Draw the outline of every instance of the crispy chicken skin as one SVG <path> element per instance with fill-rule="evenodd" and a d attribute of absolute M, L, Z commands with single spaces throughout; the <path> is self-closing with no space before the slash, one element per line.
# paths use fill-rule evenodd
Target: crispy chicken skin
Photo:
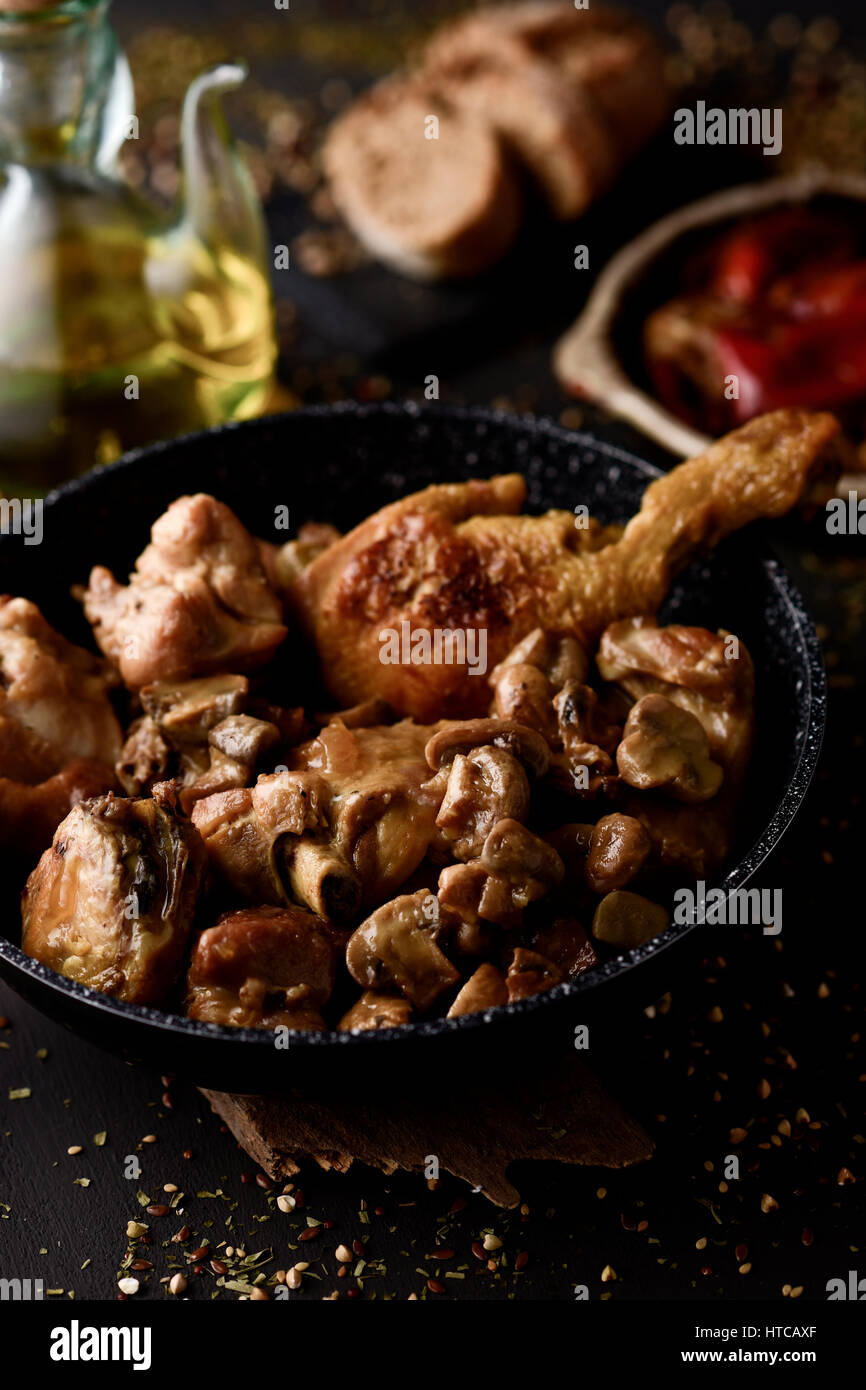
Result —
<path fill-rule="evenodd" d="M 839 425 L 833 416 L 788 409 L 754 420 L 647 487 L 641 509 L 614 544 L 609 533 L 576 530 L 571 513 L 551 512 L 541 517 L 518 516 L 526 488 L 519 474 L 433 487 L 385 507 L 316 557 L 286 590 L 289 604 L 315 644 L 324 677 L 334 697 L 347 706 L 378 695 L 399 713 L 422 719 L 469 717 L 487 712 L 489 685 L 460 665 L 386 665 L 380 659 L 382 629 L 399 631 L 406 620 L 412 629 L 485 629 L 489 671 L 532 629 L 576 635 L 591 649 L 606 626 L 623 617 L 657 610 L 675 575 L 696 553 L 757 518 L 779 516 L 796 504 Z"/>
<path fill-rule="evenodd" d="M 320 1030 L 326 1026 L 320 1012 L 333 990 L 337 952 L 335 934 L 324 921 L 298 907 L 282 908 L 264 906 L 227 913 L 199 936 L 188 975 L 187 1013 L 192 1018 L 231 1026 L 275 1029 L 280 1026 L 295 1030 Z"/>
<path fill-rule="evenodd" d="M 0 597 L 0 842 L 33 861 L 47 847 L 58 824 L 78 800 L 110 790 L 114 784 L 112 765 L 119 753 L 122 735 L 108 695 L 111 679 L 105 662 L 64 639 L 46 621 L 37 607 L 27 599 Z"/>
<path fill-rule="evenodd" d="M 83 604 L 100 648 L 117 665 L 126 684 L 133 689 L 158 680 L 180 679 L 226 671 L 245 671 L 265 664 L 285 637 L 280 603 L 269 585 L 256 543 L 230 509 L 206 493 L 178 498 L 152 527 L 151 542 L 139 558 L 128 585 L 119 584 L 105 567 L 93 568 Z"/>
<path fill-rule="evenodd" d="M 21 944 L 26 953 L 68 978 L 125 1001 L 148 1005 L 163 998 L 179 976 L 207 859 L 195 829 L 174 815 L 170 796 L 163 800 L 126 800 L 109 794 L 77 805 L 57 829 L 51 849 L 46 850 L 27 883 L 22 900 L 23 931 Z"/>

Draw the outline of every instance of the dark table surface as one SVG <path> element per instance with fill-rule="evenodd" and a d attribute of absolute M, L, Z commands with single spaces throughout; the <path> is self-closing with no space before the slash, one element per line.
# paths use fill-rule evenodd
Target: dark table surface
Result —
<path fill-rule="evenodd" d="M 651 1163 L 625 1172 L 527 1165 L 514 1171 L 524 1205 L 503 1213 L 447 1175 L 433 1191 L 423 1178 L 357 1169 L 342 1177 L 307 1166 L 296 1180 L 304 1204 L 286 1216 L 195 1088 L 130 1067 L 71 1036 L 0 986 L 0 1277 L 42 1278 L 55 1299 L 114 1299 L 128 1221 L 142 1216 L 140 1194 L 167 1204 L 166 1183 L 186 1194 L 169 1216 L 147 1217 L 152 1238 L 139 1299 L 165 1297 L 160 1280 L 178 1263 L 171 1237 L 185 1222 L 200 1240 L 267 1252 L 266 1275 L 308 1258 L 311 1272 L 293 1298 L 315 1299 L 356 1288 L 362 1298 L 571 1299 L 582 1284 L 592 1297 L 616 1300 L 825 1300 L 827 1282 L 863 1262 L 866 1064 L 861 1037 L 863 720 L 866 569 L 862 539 L 829 539 L 819 521 L 787 523 L 779 545 L 806 593 L 825 642 L 831 692 L 827 735 L 818 777 L 796 824 L 761 872 L 756 886 L 783 889 L 782 936 L 706 928 L 697 950 L 673 965 L 668 996 L 622 1018 L 618 1048 L 589 1061 L 657 1143 Z M 406 292 L 366 270 L 359 277 L 275 287 L 283 303 L 291 296 L 293 331 L 283 344 L 282 378 L 310 398 L 369 387 L 368 372 L 382 395 L 417 394 L 422 369 L 442 372 L 444 399 L 506 403 L 571 420 L 578 418 L 551 378 L 548 361 L 551 339 L 577 309 L 546 279 L 537 293 L 522 291 L 519 321 L 492 346 L 478 326 L 491 295 L 433 297 L 418 309 L 416 350 L 387 355 L 395 340 L 395 311 L 374 301 Z M 651 214 L 682 196 L 682 187 L 661 187 L 644 171 L 645 203 L 611 204 L 597 225 L 597 263 Z M 217 30 L 238 15 L 238 0 L 196 5 L 150 0 L 147 22 Z M 277 191 L 268 208 L 275 243 L 304 223 L 300 202 Z M 338 1278 L 335 1247 L 361 1240 L 368 1269 L 361 1279 Z M 313 90 L 328 66 L 304 55 L 287 59 L 293 83 Z M 341 338 L 361 322 L 349 366 L 318 374 L 308 364 L 330 363 Z M 494 1271 L 477 1262 L 470 1249 L 490 1229 L 503 1240 Z M 140 6 L 117 0 L 115 15 L 125 39 L 140 38 Z M 380 33 L 390 24 L 393 6 L 365 5 L 350 10 Z M 297 24 L 350 11 L 349 6 L 292 6 Z M 754 0 L 731 8 L 758 25 L 778 7 Z M 208 1271 L 192 1282 L 190 1297 L 208 1300 L 217 1290 Z M 244 21 L 273 23 L 273 7 L 244 5 Z M 308 1215 L 328 1224 L 307 1244 L 296 1241 Z M 623 428 L 583 410 L 582 420 L 630 440 Z M 726 1155 L 740 1154 L 740 1179 L 725 1181 Z M 809 18 L 814 7 L 805 0 L 784 7 Z M 436 1246 L 455 1251 L 448 1261 L 429 1259 Z M 430 1275 L 438 1277 L 445 1294 L 428 1292 Z M 665 6 L 644 4 L 640 10 L 660 17 Z M 362 62 L 352 84 L 363 86 Z"/>

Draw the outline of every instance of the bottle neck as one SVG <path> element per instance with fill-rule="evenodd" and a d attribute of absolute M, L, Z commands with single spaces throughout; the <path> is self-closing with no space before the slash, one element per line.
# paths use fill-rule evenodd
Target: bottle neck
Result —
<path fill-rule="evenodd" d="M 0 162 L 26 164 L 65 162 L 91 163 L 96 160 L 105 137 L 106 108 L 115 89 L 119 66 L 126 68 L 106 16 L 110 0 L 69 0 L 53 8 L 30 14 L 0 14 Z"/>

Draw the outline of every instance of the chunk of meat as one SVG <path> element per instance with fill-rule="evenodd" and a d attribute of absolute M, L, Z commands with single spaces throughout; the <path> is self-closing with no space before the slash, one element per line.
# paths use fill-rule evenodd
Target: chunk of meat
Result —
<path fill-rule="evenodd" d="M 562 982 L 562 974 L 556 965 L 538 953 L 524 948 L 516 948 L 513 952 L 511 962 L 506 974 L 505 981 L 509 1002 L 527 998 L 547 991 Z"/>
<path fill-rule="evenodd" d="M 512 930 L 520 925 L 523 911 L 529 904 L 542 898 L 561 883 L 564 873 L 563 861 L 552 847 L 515 820 L 506 818 L 497 823 L 486 837 L 480 856 L 468 863 L 446 867 L 440 875 L 438 898 L 442 907 L 459 916 L 470 928 L 487 921 Z"/>
<path fill-rule="evenodd" d="M 377 991 L 365 990 L 338 1023 L 338 1031 L 367 1031 L 404 1026 L 411 1022 L 413 1010 L 411 1002 L 402 995 L 387 994 Z"/>
<path fill-rule="evenodd" d="M 472 975 L 459 991 L 448 1012 L 447 1017 L 458 1017 L 496 1007 L 509 1002 L 508 988 L 501 972 L 492 963 L 484 962 Z"/>
<path fill-rule="evenodd" d="M 7 778 L 0 778 L 0 842 L 5 850 L 23 857 L 29 866 L 47 849 L 59 824 L 78 803 L 111 791 L 113 779 L 105 764 L 88 759 L 74 759 L 61 770 L 42 782 L 31 785 Z"/>
<path fill-rule="evenodd" d="M 399 632 L 404 621 L 416 630 L 472 628 L 486 632 L 488 660 L 492 669 L 533 629 L 574 636 L 590 651 L 606 627 L 620 619 L 658 610 L 675 576 L 695 555 L 760 516 L 780 516 L 800 500 L 814 471 L 825 466 L 827 446 L 839 430 L 833 416 L 787 409 L 756 419 L 648 486 L 641 509 L 616 542 L 575 528 L 572 513 L 552 512 L 540 517 L 516 515 L 525 497 L 525 484 L 518 475 L 432 487 L 385 507 L 319 555 L 289 587 L 288 602 L 317 648 L 322 672 L 334 697 L 348 706 L 372 697 L 384 698 L 398 712 L 424 719 L 483 715 L 489 700 L 489 686 L 469 678 L 467 665 L 399 665 L 380 662 L 380 635 L 386 627 Z"/>
<path fill-rule="evenodd" d="M 134 689 L 155 681 L 180 680 L 226 670 L 245 671 L 267 663 L 286 635 L 280 603 L 267 581 L 255 541 L 228 507 L 205 493 L 178 498 L 152 527 L 151 542 L 139 558 L 128 585 L 119 584 L 105 567 L 93 568 L 84 598 L 84 609 L 100 648 L 115 663 L 127 685 Z"/>
<path fill-rule="evenodd" d="M 46 850 L 28 881 L 22 898 L 23 950 L 65 977 L 130 1003 L 153 1004 L 166 997 L 179 975 L 207 860 L 196 830 L 175 815 L 169 800 L 127 800 L 108 795 L 77 804 L 57 829 L 51 849 Z"/>
<path fill-rule="evenodd" d="M 122 734 L 109 698 L 112 679 L 106 663 L 57 634 L 30 600 L 0 596 L 0 775 L 28 783 L 36 783 L 57 772 L 71 759 L 89 759 L 113 767 L 120 750 Z"/>
<path fill-rule="evenodd" d="M 574 980 L 587 970 L 598 964 L 598 956 L 584 929 L 574 917 L 557 917 L 551 924 L 534 933 L 529 941 L 533 950 L 557 967 L 565 979 Z"/>
<path fill-rule="evenodd" d="M 440 907 L 435 896 L 423 889 L 415 894 L 400 896 L 380 907 L 356 929 L 349 941 L 346 952 L 346 964 L 354 980 L 366 989 L 398 988 L 422 1013 L 432 1007 L 440 996 L 459 981 L 459 973 L 440 949 L 435 940 L 441 921 Z"/>
<path fill-rule="evenodd" d="M 321 1011 L 333 990 L 337 952 L 334 934 L 322 920 L 299 908 L 280 908 L 264 906 L 225 913 L 214 926 L 202 932 L 196 944 L 188 974 L 187 1014 L 192 1018 L 229 1026 L 267 1029 L 320 1030 L 326 1027 Z"/>

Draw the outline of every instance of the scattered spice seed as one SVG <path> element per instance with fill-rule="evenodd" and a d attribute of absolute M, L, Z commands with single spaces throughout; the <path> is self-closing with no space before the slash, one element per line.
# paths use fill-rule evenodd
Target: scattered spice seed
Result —
<path fill-rule="evenodd" d="M 739 1274 L 744 1275 L 748 1274 L 751 1270 L 752 1266 L 751 1262 L 744 1262 L 739 1266 L 738 1270 Z"/>
<path fill-rule="evenodd" d="M 255 1180 L 259 1187 L 265 1190 L 270 1190 L 274 1185 L 271 1179 L 263 1173 L 260 1172 L 255 1175 Z"/>
<path fill-rule="evenodd" d="M 266 1290 L 260 1287 L 254 1287 L 251 1292 L 250 1297 L 252 1300 L 259 1301 L 269 1300 L 270 1297 Z"/>
<path fill-rule="evenodd" d="M 527 1266 L 529 1259 L 528 1251 L 519 1251 L 515 1259 L 514 1266 L 515 1271 L 523 1270 Z"/>
<path fill-rule="evenodd" d="M 340 1244 L 336 1249 L 335 1254 L 338 1261 L 345 1264 L 349 1263 L 352 1258 L 352 1253 L 344 1244 Z"/>
<path fill-rule="evenodd" d="M 174 1243 L 181 1243 L 189 1239 L 191 1232 L 188 1226 L 185 1225 L 171 1238 Z"/>
<path fill-rule="evenodd" d="M 302 1231 L 298 1236 L 298 1241 L 303 1242 L 308 1241 L 316 1237 L 319 1233 L 319 1227 L 313 1226 Z"/>
<path fill-rule="evenodd" d="M 223 1261 L 214 1259 L 210 1261 L 210 1267 L 215 1274 L 219 1276 L 224 1276 L 228 1271 L 228 1266 Z"/>
<path fill-rule="evenodd" d="M 276 1204 L 279 1210 L 284 1213 L 290 1213 L 295 1209 L 296 1203 L 294 1198 L 287 1194 L 284 1194 L 277 1197 Z"/>
<path fill-rule="evenodd" d="M 707 1245 L 707 1238 L 704 1237 L 697 1239 L 695 1248 L 698 1250 L 704 1250 Z"/>
<path fill-rule="evenodd" d="M 295 1289 L 299 1288 L 302 1283 L 302 1274 L 295 1266 L 286 1273 L 286 1283 L 290 1288 Z"/>
<path fill-rule="evenodd" d="M 427 1283 L 427 1288 L 431 1293 L 440 1294 L 445 1292 L 445 1287 L 437 1280 L 433 1278 L 428 1278 Z"/>
<path fill-rule="evenodd" d="M 154 1134 L 149 1134 L 144 1136 L 141 1142 L 144 1143 L 151 1144 L 157 1142 L 157 1136 Z"/>
<path fill-rule="evenodd" d="M 771 1093 L 771 1088 L 769 1082 L 765 1079 L 762 1078 L 757 1087 L 757 1094 L 762 1099 L 768 1099 Z"/>
<path fill-rule="evenodd" d="M 121 1293 L 128 1297 L 137 1293 L 141 1284 L 138 1279 L 131 1277 L 126 1277 L 118 1280 L 118 1287 Z"/>
<path fill-rule="evenodd" d="M 191 1262 L 195 1262 L 205 1258 L 209 1255 L 210 1246 L 204 1245 L 187 1254 L 187 1259 Z"/>
<path fill-rule="evenodd" d="M 843 1166 L 838 1172 L 836 1181 L 838 1185 L 843 1185 L 855 1182 L 855 1178 L 852 1172 L 847 1167 Z"/>
<path fill-rule="evenodd" d="M 480 1242 L 476 1241 L 472 1243 L 471 1248 L 473 1255 L 480 1261 L 485 1262 L 486 1257 L 484 1249 Z"/>
<path fill-rule="evenodd" d="M 131 1239 L 137 1239 L 145 1235 L 148 1229 L 147 1225 L 131 1220 L 127 1224 L 126 1231 L 127 1236 Z"/>
<path fill-rule="evenodd" d="M 167 1205 L 156 1204 L 154 1205 L 149 1205 L 146 1209 L 147 1213 L 154 1217 L 162 1217 L 168 1214 L 170 1209 Z"/>
<path fill-rule="evenodd" d="M 492 1233 L 489 1233 L 484 1236 L 483 1245 L 484 1250 L 489 1252 L 497 1250 L 502 1247 L 502 1241 Z"/>
<path fill-rule="evenodd" d="M 174 1296 L 184 1292 L 188 1286 L 188 1281 L 185 1275 L 180 1272 L 176 1272 L 171 1278 L 169 1282 L 169 1290 Z"/>
<path fill-rule="evenodd" d="M 765 1214 L 778 1209 L 779 1204 L 771 1195 L 764 1193 L 761 1198 L 761 1209 Z"/>
<path fill-rule="evenodd" d="M 604 1267 L 601 1276 L 602 1283 L 612 1282 L 616 1280 L 616 1274 L 613 1268 L 609 1264 Z"/>
<path fill-rule="evenodd" d="M 805 1246 L 811 1246 L 814 1241 L 814 1233 L 812 1229 L 806 1226 L 801 1233 L 801 1243 Z"/>
<path fill-rule="evenodd" d="M 74 1145 L 67 1148 L 67 1155 L 74 1156 L 80 1154 L 83 1150 L 83 1146 L 79 1145 Z"/>

